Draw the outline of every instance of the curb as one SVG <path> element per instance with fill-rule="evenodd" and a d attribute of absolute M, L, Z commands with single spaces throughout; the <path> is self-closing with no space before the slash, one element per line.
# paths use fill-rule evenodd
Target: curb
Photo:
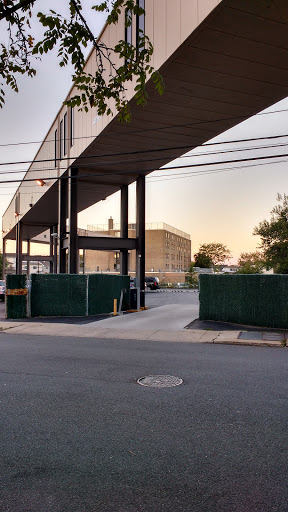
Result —
<path fill-rule="evenodd" d="M 280 339 L 280 335 L 275 339 L 263 339 L 260 335 L 264 334 L 259 331 L 259 339 L 247 339 L 247 331 L 229 331 L 189 330 L 185 329 L 177 331 L 149 330 L 145 331 L 132 329 L 90 328 L 88 323 L 83 329 L 83 325 L 67 324 L 29 323 L 7 322 L 0 324 L 0 330 L 3 334 L 32 335 L 45 336 L 70 337 L 96 339 L 122 339 L 134 341 L 155 341 L 181 343 L 193 343 L 222 345 L 254 346 L 280 348 L 288 347 L 288 340 Z M 244 336 L 241 340 L 241 335 Z"/>

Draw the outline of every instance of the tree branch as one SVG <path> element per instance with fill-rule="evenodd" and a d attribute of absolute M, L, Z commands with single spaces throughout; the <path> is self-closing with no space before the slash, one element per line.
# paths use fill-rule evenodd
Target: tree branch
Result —
<path fill-rule="evenodd" d="M 18 4 L 14 5 L 13 7 L 7 8 L 3 11 L 0 14 L 0 21 L 8 16 L 12 14 L 20 9 L 28 7 L 31 5 L 31 6 L 34 4 L 36 0 L 20 0 Z"/>
<path fill-rule="evenodd" d="M 97 46 L 95 42 L 95 38 L 86 21 L 76 3 L 75 0 L 71 0 L 71 2 L 73 5 L 77 13 L 86 29 L 89 34 L 94 47 L 97 48 Z"/>

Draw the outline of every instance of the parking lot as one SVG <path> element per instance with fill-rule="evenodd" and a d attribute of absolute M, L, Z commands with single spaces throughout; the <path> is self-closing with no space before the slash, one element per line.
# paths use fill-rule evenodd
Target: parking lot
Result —
<path fill-rule="evenodd" d="M 147 308 L 158 307 L 170 304 L 174 304 L 181 305 L 179 304 L 187 305 L 189 304 L 198 305 L 199 301 L 199 295 L 198 291 L 191 290 L 171 289 L 159 289 L 161 290 L 149 291 L 145 292 L 145 301 Z"/>
<path fill-rule="evenodd" d="M 155 291 L 147 291 L 145 294 L 145 299 L 146 305 L 149 309 L 152 308 L 175 304 L 180 305 L 198 305 L 199 299 L 199 295 L 198 291 L 190 290 L 179 290 L 175 289 L 171 290 L 160 289 Z M 0 320 L 3 320 L 5 317 L 5 302 L 0 301 Z"/>

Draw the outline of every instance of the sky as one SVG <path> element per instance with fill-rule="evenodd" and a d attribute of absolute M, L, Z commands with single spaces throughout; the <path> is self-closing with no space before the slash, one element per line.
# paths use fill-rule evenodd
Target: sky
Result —
<path fill-rule="evenodd" d="M 146 222 L 164 222 L 190 234 L 192 245 L 192 256 L 202 243 L 221 242 L 231 250 L 233 257 L 230 263 L 235 263 L 241 252 L 254 251 L 259 243 L 259 237 L 253 235 L 253 230 L 264 218 L 269 219 L 271 210 L 276 203 L 277 193 L 287 192 L 287 157 L 255 162 L 241 164 L 218 165 L 183 169 L 153 173 L 147 177 Z M 34 158 L 41 141 L 45 136 L 71 85 L 71 67 L 60 68 L 57 63 L 57 56 L 54 52 L 36 63 L 37 75 L 32 79 L 23 76 L 18 80 L 20 92 L 17 94 L 6 90 L 6 104 L 0 111 L 0 163 L 21 160 L 30 160 Z M 275 140 L 273 144 L 288 144 L 288 97 L 287 98 L 258 115 L 225 132 L 212 141 L 216 142 L 287 134 L 286 138 Z M 212 146 L 197 148 L 186 157 L 173 162 L 173 165 L 205 163 L 230 159 L 254 157 L 287 153 L 286 145 L 275 148 L 257 149 L 224 155 L 196 156 L 216 149 Z M 118 223 L 120 219 L 120 194 L 115 195 L 79 214 L 79 227 L 85 228 L 89 225 L 107 224 L 110 215 Z M 18 185 L 0 184 L 0 212 L 1 218 L 9 204 Z M 237 149 L 267 145 L 267 140 L 240 144 L 216 146 L 217 150 Z M 129 186 L 129 222 L 135 222 L 135 185 Z M 104 23 L 104 16 L 98 13 L 92 19 L 89 15 L 89 22 L 95 33 L 99 33 Z M 38 143 L 16 146 L 4 145 L 38 140 Z M 48 5 L 56 9 L 60 4 L 51 0 Z M 33 22 L 33 33 L 39 33 L 37 23 Z M 87 14 L 93 1 L 86 0 Z M 37 4 L 44 8 L 45 0 L 38 0 Z M 4 34 L 0 22 L 0 34 Z"/>

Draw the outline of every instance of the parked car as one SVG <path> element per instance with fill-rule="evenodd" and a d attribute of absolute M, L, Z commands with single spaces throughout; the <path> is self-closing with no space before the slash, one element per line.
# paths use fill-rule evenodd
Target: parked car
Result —
<path fill-rule="evenodd" d="M 5 281 L 1 280 L 0 281 L 0 300 L 4 301 L 5 300 L 5 296 L 6 286 Z"/>
<path fill-rule="evenodd" d="M 159 278 L 157 277 L 146 277 L 145 280 L 145 286 L 150 289 L 152 290 L 156 290 L 156 289 L 160 288 L 159 283 Z"/>

